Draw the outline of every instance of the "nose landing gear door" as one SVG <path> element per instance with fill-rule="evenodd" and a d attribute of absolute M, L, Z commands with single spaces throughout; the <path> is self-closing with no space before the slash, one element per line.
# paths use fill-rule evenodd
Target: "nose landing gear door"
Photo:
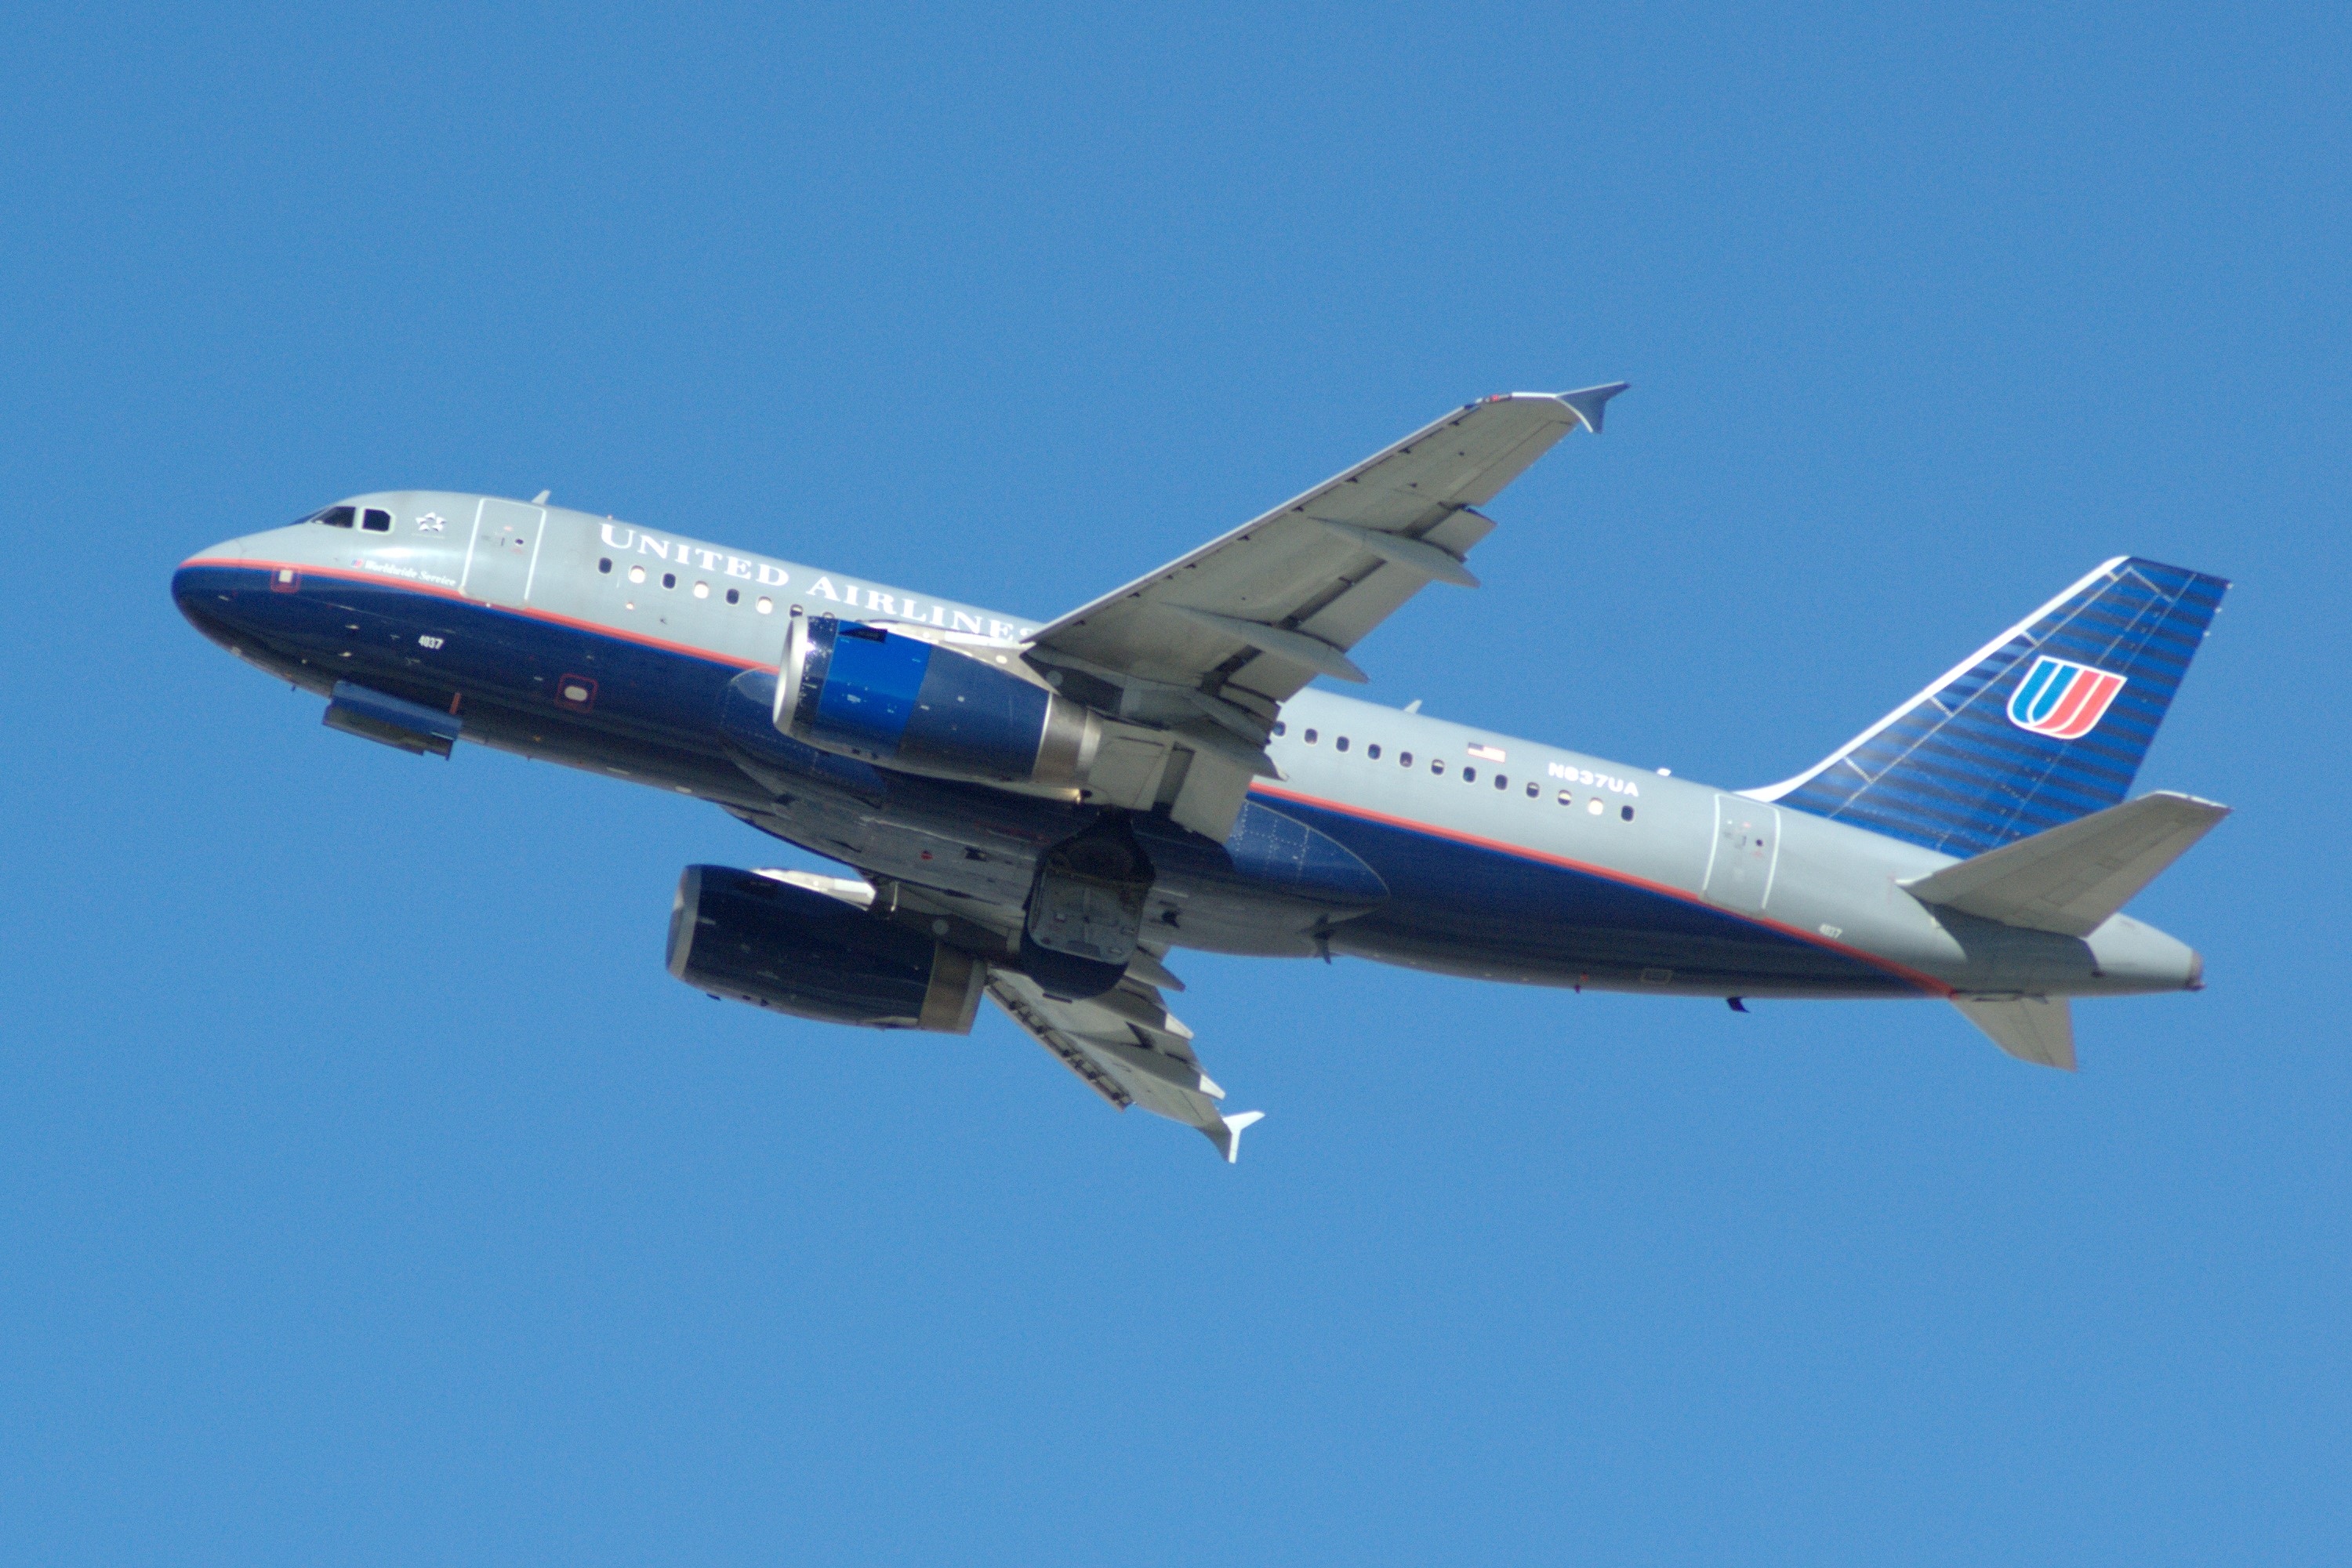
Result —
<path fill-rule="evenodd" d="M 478 503 L 459 590 L 468 597 L 503 605 L 520 606 L 529 602 L 535 580 L 546 517 L 545 510 L 540 506 L 487 498 Z"/>

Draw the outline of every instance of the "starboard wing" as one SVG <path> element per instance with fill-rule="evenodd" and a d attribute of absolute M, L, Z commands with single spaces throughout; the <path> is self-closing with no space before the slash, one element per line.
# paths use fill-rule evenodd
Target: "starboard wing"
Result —
<path fill-rule="evenodd" d="M 1347 651 L 1429 581 L 1476 585 L 1463 558 L 1495 525 L 1476 510 L 1573 428 L 1600 429 L 1603 406 L 1623 383 L 1569 394 L 1504 394 L 1465 406 L 1210 543 L 1056 620 L 1035 635 L 1031 658 L 1059 672 L 1064 689 L 1130 721 L 1165 725 L 1190 755 L 1184 771 L 1161 773 L 1176 820 L 1222 839 L 1254 774 L 1272 773 L 1263 750 L 1279 705 L 1318 675 L 1362 681 Z"/>

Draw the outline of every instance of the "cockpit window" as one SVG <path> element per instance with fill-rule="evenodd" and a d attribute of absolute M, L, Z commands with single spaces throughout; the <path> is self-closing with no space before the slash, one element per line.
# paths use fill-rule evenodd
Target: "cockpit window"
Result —
<path fill-rule="evenodd" d="M 353 527 L 355 520 L 355 509 L 349 506 L 336 506 L 322 510 L 304 521 L 316 522 L 330 526 L 348 529 Z"/>
<path fill-rule="evenodd" d="M 361 525 L 363 530 L 372 531 L 387 532 L 391 531 L 393 520 L 390 511 L 377 509 L 367 509 L 362 515 Z"/>

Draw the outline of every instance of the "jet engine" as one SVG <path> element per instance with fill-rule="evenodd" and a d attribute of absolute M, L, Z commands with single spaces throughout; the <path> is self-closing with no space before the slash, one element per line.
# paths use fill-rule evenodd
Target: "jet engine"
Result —
<path fill-rule="evenodd" d="M 668 935 L 667 965 L 673 975 L 707 993 L 808 1018 L 865 1026 L 969 1033 L 983 986 L 987 966 L 972 954 L 852 903 L 771 876 L 715 866 L 693 866 L 683 873 L 677 892 Z"/>
<path fill-rule="evenodd" d="M 913 772 L 1006 782 L 1074 787 L 1087 777 L 1101 742 L 1101 723 L 1091 710 L 1055 693 L 1003 652 L 979 656 L 878 626 L 794 613 L 778 679 L 772 717 L 775 729 L 812 746 Z"/>

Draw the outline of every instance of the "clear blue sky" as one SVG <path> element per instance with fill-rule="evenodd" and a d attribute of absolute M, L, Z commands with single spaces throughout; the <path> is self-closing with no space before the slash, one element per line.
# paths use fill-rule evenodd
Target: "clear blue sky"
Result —
<path fill-rule="evenodd" d="M 2346 803 L 2348 29 L 2339 6 L 1445 7 L 1014 12 L 332 8 L 19 8 L 0 61 L 0 492 L 10 556 L 0 790 L 0 1558 L 26 1563 L 2311 1563 L 2352 1552 Z M 1804 766 L 2095 561 L 2137 551 L 2238 583 L 2141 778 L 2241 808 L 2134 908 L 2206 952 L 2206 994 L 2082 1005 L 2078 1077 L 2025 1068 L 1934 1004 L 1721 1005 L 1496 988 L 1372 967 L 1185 959 L 1182 1007 L 1216 1076 L 1270 1117 L 1228 1170 L 1189 1131 L 1108 1110 L 998 1018 L 961 1039 L 835 1030 L 707 1002 L 661 967 L 672 879 L 686 862 L 773 863 L 777 851 L 709 808 L 469 748 L 447 764 L 364 744 L 194 636 L 166 596 L 180 558 L 354 491 L 407 484 L 530 494 L 1043 616 L 1160 563 L 1478 394 L 1623 379 L 1604 438 L 1570 440 L 1497 504 L 1479 594 L 1430 591 L 1359 649 L 1377 698 L 1740 787 Z"/>

